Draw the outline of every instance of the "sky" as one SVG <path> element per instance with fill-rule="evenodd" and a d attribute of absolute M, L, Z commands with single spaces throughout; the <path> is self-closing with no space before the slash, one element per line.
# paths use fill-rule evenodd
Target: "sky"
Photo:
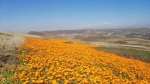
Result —
<path fill-rule="evenodd" d="M 97 28 L 95 29 L 104 28 L 117 28 L 138 27 L 150 27 L 150 0 L 0 0 L 0 31 L 6 31 L 17 32 L 26 33 L 30 31 L 46 31 L 61 30 L 65 30 L 72 29 L 70 30 L 81 29 L 92 29 Z"/>

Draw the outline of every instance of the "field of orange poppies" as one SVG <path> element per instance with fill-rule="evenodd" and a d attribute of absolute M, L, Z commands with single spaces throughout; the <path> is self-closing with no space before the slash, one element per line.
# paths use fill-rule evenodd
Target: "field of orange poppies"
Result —
<path fill-rule="evenodd" d="M 70 41 L 66 40 L 58 40 L 54 39 L 46 40 L 34 38 L 26 38 L 26 42 L 18 49 L 17 63 L 19 63 L 17 65 L 13 65 L 8 68 L 7 69 L 3 68 L 3 77 L 0 82 L 0 83 L 5 84 L 80 84 L 132 84 L 150 84 L 150 63 L 143 62 L 135 59 L 131 59 L 122 57 L 117 55 L 95 50 L 91 46 L 80 44 L 76 42 L 68 43 L 66 43 Z"/>

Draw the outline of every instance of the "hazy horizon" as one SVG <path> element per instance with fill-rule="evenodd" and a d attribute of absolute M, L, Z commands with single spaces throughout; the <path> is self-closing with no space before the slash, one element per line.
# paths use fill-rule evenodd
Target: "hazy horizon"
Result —
<path fill-rule="evenodd" d="M 0 0 L 0 31 L 8 31 L 26 33 L 30 31 L 44 31 L 65 30 L 84 29 L 88 29 L 109 28 L 126 28 L 131 27 L 135 28 L 144 27 L 149 27 L 150 29 L 150 0 Z"/>

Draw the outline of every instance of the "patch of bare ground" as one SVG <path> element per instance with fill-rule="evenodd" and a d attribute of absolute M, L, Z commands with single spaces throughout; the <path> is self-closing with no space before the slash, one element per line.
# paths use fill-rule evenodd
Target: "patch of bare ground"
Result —
<path fill-rule="evenodd" d="M 89 42 L 90 44 L 102 46 L 109 47 L 133 47 L 139 49 L 145 49 L 150 51 L 150 47 L 143 46 L 137 45 L 133 45 L 127 44 L 129 45 L 125 44 L 118 44 L 105 42 Z"/>

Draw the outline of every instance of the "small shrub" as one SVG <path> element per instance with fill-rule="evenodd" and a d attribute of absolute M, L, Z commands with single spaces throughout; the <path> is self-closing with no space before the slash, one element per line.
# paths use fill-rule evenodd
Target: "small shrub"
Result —
<path fill-rule="evenodd" d="M 123 44 L 127 44 L 127 42 L 123 41 L 116 41 L 116 43 Z"/>

